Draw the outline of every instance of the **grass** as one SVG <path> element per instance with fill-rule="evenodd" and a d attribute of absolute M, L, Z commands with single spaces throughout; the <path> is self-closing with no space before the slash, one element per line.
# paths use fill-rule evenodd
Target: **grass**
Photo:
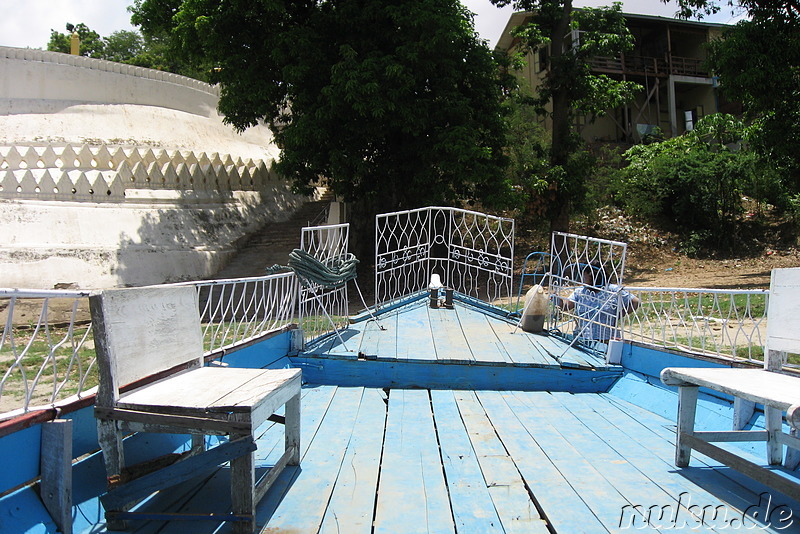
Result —
<path fill-rule="evenodd" d="M 652 318 L 674 308 L 681 311 L 681 315 L 699 316 L 713 318 L 749 318 L 756 321 L 766 315 L 766 295 L 755 294 L 693 294 L 689 293 L 682 297 L 678 294 L 674 300 L 668 297 L 669 293 L 659 293 L 665 296 L 658 301 L 655 293 L 642 292 L 639 296 L 647 299 L 648 295 L 654 296 L 652 300 L 643 300 L 641 307 L 636 311 L 637 315 L 646 318 Z M 670 315 L 679 315 L 674 312 Z"/>
<path fill-rule="evenodd" d="M 657 329 L 665 328 L 676 331 L 668 335 L 673 339 L 667 341 L 694 351 L 716 352 L 739 359 L 763 361 L 764 355 L 763 346 L 744 343 L 733 346 L 726 340 L 722 329 L 731 326 L 743 328 L 748 334 L 757 328 L 765 335 L 766 295 L 754 294 L 700 293 L 676 294 L 674 300 L 670 293 L 664 292 L 653 293 L 641 292 L 640 298 L 653 298 L 649 301 L 645 300 L 637 311 L 625 319 L 628 324 L 633 323 L 633 331 L 637 329 L 637 321 L 645 325 L 652 325 Z M 789 355 L 788 364 L 800 365 L 800 355 Z M 501 307 L 513 311 L 516 303 L 515 297 L 510 303 L 501 304 Z M 695 335 L 690 335 L 693 331 L 697 331 L 698 327 L 704 330 L 710 326 L 710 332 L 699 332 Z"/>
<path fill-rule="evenodd" d="M 47 403 L 51 401 L 55 382 L 64 383 L 58 395 L 59 400 L 79 392 L 81 378 L 84 378 L 83 391 L 98 384 L 98 371 L 96 365 L 89 367 L 95 359 L 95 355 L 91 333 L 76 353 L 74 360 L 72 342 L 78 343 L 88 331 L 88 326 L 74 328 L 71 339 L 68 327 L 57 327 L 49 326 L 49 338 L 40 330 L 31 342 L 31 337 L 35 331 L 28 327 L 16 327 L 7 335 L 8 339 L 0 350 L 0 380 L 3 380 L 0 412 L 21 408 L 20 403 L 25 397 L 26 387 L 31 388 L 36 375 L 41 373 L 31 398 L 33 404 Z M 15 343 L 12 351 L 11 339 Z M 20 368 L 25 370 L 24 376 Z"/>
<path fill-rule="evenodd" d="M 201 327 L 203 332 L 203 345 L 206 352 L 220 349 L 222 347 L 227 347 L 260 334 L 264 332 L 262 320 L 260 318 L 249 320 L 225 321 L 214 323 L 202 323 Z M 269 326 L 274 324 L 274 319 L 265 323 Z M 275 327 L 283 326 L 285 323 L 272 326 Z M 328 321 L 323 316 L 322 320 Z"/>
<path fill-rule="evenodd" d="M 333 331 L 330 323 L 324 315 L 304 316 L 299 326 L 303 331 L 303 335 L 306 340 L 312 340 L 317 337 Z M 346 326 L 348 323 L 348 318 L 344 316 L 332 315 L 331 318 L 336 326 Z"/>

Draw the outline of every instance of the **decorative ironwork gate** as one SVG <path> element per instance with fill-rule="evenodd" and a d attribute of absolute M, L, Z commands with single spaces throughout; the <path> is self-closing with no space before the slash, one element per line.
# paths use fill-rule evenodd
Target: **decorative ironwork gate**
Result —
<path fill-rule="evenodd" d="M 305 286 L 301 285 L 299 295 L 299 318 L 305 341 L 334 332 L 334 324 L 336 329 L 346 328 L 348 323 L 348 300 L 347 283 L 332 289 L 326 289 L 316 285 Z M 349 223 L 343 224 L 306 227 L 301 230 L 301 249 L 323 263 L 334 262 L 343 258 L 348 253 Z"/>
<path fill-rule="evenodd" d="M 621 297 L 623 290 L 622 285 L 627 247 L 626 243 L 557 232 L 553 232 L 551 244 L 551 279 L 549 284 L 552 292 L 560 297 L 563 304 L 569 301 L 570 308 L 555 307 L 555 316 L 551 318 L 550 332 L 565 335 L 573 342 L 579 342 L 591 350 L 606 352 L 608 340 L 623 336 L 618 326 L 623 307 Z"/>
<path fill-rule="evenodd" d="M 445 285 L 464 295 L 491 302 L 510 297 L 512 285 L 514 244 L 514 220 L 462 209 L 442 207 L 430 207 L 379 215 L 376 219 L 376 247 L 375 298 L 377 306 L 427 289 L 432 274 L 438 274 Z"/>

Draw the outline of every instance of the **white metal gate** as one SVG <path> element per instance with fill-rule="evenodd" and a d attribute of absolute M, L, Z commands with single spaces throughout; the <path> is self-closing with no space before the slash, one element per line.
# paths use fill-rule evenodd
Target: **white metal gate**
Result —
<path fill-rule="evenodd" d="M 553 232 L 551 243 L 551 279 L 549 283 L 552 292 L 565 300 L 569 299 L 576 304 L 570 311 L 555 307 L 555 315 L 551 320 L 551 331 L 574 336 L 575 341 L 580 341 L 590 348 L 603 351 L 609 338 L 621 337 L 622 333 L 618 326 L 621 310 L 622 285 L 627 247 L 626 243 L 558 232 Z M 596 341 L 603 341 L 602 346 Z"/>
<path fill-rule="evenodd" d="M 425 290 L 433 273 L 438 274 L 445 285 L 464 295 L 491 302 L 510 297 L 512 285 L 514 244 L 514 220 L 462 209 L 443 207 L 430 207 L 379 215 L 376 219 L 376 265 L 375 280 L 376 306 Z"/>
<path fill-rule="evenodd" d="M 305 341 L 348 327 L 348 298 L 347 283 L 332 289 L 327 289 L 312 283 L 308 285 L 301 285 L 299 292 L 299 319 Z M 334 262 L 345 257 L 348 253 L 349 223 L 343 224 L 308 227 L 302 228 L 300 248 L 313 256 L 322 263 Z M 326 315 L 332 319 L 333 325 Z"/>

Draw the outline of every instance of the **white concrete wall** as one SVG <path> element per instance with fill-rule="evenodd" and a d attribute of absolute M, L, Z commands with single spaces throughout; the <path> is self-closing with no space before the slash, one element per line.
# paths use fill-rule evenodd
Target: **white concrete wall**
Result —
<path fill-rule="evenodd" d="M 270 192 L 235 192 L 230 201 L 187 206 L 175 199 L 144 199 L 140 202 L 110 203 L 28 201 L 0 202 L 0 220 L 4 221 L 0 249 L 0 287 L 35 288 L 47 289 L 66 286 L 83 289 L 152 284 L 204 278 L 222 268 L 234 253 L 237 240 L 271 221 L 282 220 L 299 207 L 302 199 L 292 194 L 286 186 L 277 184 Z"/>
<path fill-rule="evenodd" d="M 0 47 L 0 93 L 7 99 L 21 101 L 24 105 L 36 101 L 95 102 L 109 104 L 134 104 L 172 109 L 207 117 L 216 117 L 217 88 L 196 80 L 170 73 L 91 58 L 38 50 Z"/>
<path fill-rule="evenodd" d="M 279 152 L 268 129 L 261 125 L 238 135 L 216 112 L 218 89 L 197 81 L 167 73 L 57 53 L 0 47 L 0 194 L 0 287 L 48 288 L 68 286 L 83 289 L 148 284 L 208 277 L 224 266 L 235 252 L 236 243 L 268 222 L 287 219 L 306 199 L 292 193 L 288 183 L 267 170 Z M 93 157 L 54 159 L 49 151 L 61 152 L 66 148 Z M 103 183 L 109 184 L 109 194 L 87 193 Z M 125 163 L 98 156 L 104 149 L 116 158 L 127 155 Z M 65 201 L 65 191 L 72 182 L 78 191 Z M 36 157 L 31 146 L 49 157 Z M 147 163 L 152 148 L 155 161 Z M 186 157 L 202 161 L 187 164 Z"/>

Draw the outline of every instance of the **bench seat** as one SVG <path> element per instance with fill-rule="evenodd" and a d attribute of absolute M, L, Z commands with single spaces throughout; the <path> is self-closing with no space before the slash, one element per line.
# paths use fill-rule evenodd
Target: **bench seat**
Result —
<path fill-rule="evenodd" d="M 184 372 L 120 395 L 115 408 L 146 412 L 179 414 L 216 419 L 228 420 L 233 413 L 246 415 L 257 427 L 299 390 L 300 382 L 300 369 L 261 370 L 218 367 L 201 367 Z"/>
<path fill-rule="evenodd" d="M 661 380 L 666 385 L 678 387 L 679 394 L 677 423 L 675 464 L 679 467 L 688 467 L 693 449 L 728 466 L 732 467 L 796 500 L 800 500 L 800 483 L 765 468 L 711 443 L 716 442 L 735 442 L 764 441 L 767 445 L 767 462 L 771 465 L 778 465 L 782 462 L 784 445 L 800 450 L 800 440 L 794 435 L 783 432 L 783 413 L 787 412 L 787 420 L 795 431 L 798 427 L 798 414 L 800 410 L 800 377 L 759 369 L 727 368 L 665 368 L 661 373 Z M 738 399 L 763 405 L 766 419 L 765 430 L 694 431 L 698 393 L 700 386 L 733 396 L 736 403 Z"/>
<path fill-rule="evenodd" d="M 213 520 L 234 521 L 233 530 L 238 533 L 255 532 L 255 507 L 286 465 L 299 465 L 301 371 L 297 369 L 266 370 L 204 365 L 203 337 L 196 287 L 186 285 L 106 290 L 91 295 L 90 301 L 100 378 L 95 408 L 100 442 L 109 483 L 109 491 L 101 497 L 109 530 L 124 529 L 128 519 L 153 519 L 153 514 L 130 510 L 135 504 L 152 493 L 197 476 L 206 470 L 230 463 L 231 515 L 213 516 Z M 125 466 L 124 436 L 131 432 L 161 432 L 192 435 L 192 449 L 189 453 L 153 459 L 145 466 Z M 255 430 L 269 419 L 285 424 L 285 449 L 283 455 L 259 482 L 255 476 Z M 162 518 L 209 520 L 206 515 L 176 514 L 155 514 Z M 228 436 L 227 440 L 206 451 L 206 435 Z M 285 405 L 285 417 L 274 414 Z"/>
<path fill-rule="evenodd" d="M 674 386 L 693 385 L 707 388 L 760 404 L 776 408 L 788 413 L 787 421 L 796 429 L 800 424 L 795 415 L 800 405 L 800 377 L 757 369 L 729 368 L 665 368 L 660 375 L 663 383 Z"/>

